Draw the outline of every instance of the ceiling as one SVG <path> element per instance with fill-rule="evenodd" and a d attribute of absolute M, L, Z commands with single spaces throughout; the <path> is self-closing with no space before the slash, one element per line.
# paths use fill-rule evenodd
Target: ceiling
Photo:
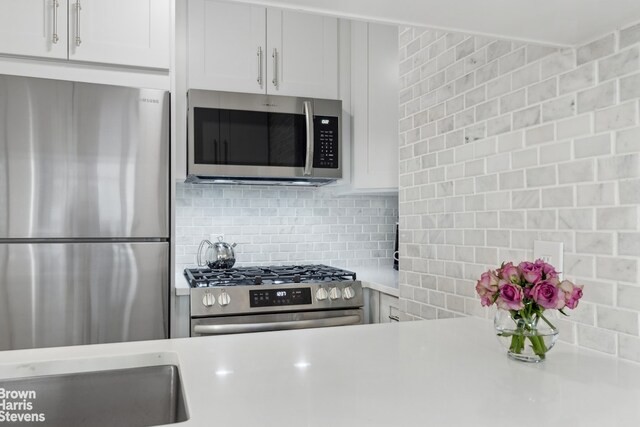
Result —
<path fill-rule="evenodd" d="M 309 11 L 356 19 L 380 22 L 403 24 L 503 38 L 559 46 L 578 46 L 594 40 L 616 29 L 640 21 L 640 0 L 234 0 L 241 2 Z"/>

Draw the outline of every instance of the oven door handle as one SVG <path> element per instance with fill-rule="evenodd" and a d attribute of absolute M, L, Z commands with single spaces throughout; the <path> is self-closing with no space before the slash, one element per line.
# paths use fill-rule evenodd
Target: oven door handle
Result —
<path fill-rule="evenodd" d="M 322 327 L 343 326 L 357 324 L 361 324 L 361 317 L 358 315 L 348 315 L 346 316 L 304 320 L 277 322 L 255 323 L 237 324 L 205 325 L 194 325 L 194 332 L 198 334 L 209 335 L 216 335 L 240 333 L 273 331 Z"/>

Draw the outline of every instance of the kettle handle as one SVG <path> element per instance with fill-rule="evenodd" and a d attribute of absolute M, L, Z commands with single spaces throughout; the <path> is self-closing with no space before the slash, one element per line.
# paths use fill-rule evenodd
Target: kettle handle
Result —
<path fill-rule="evenodd" d="M 224 238 L 225 237 L 221 235 L 219 236 L 218 237 L 218 242 L 224 243 L 223 242 Z M 230 244 L 231 248 L 235 248 L 236 245 L 237 247 L 237 243 Z M 209 243 L 210 245 L 212 244 L 210 243 Z"/>
<path fill-rule="evenodd" d="M 208 240 L 204 239 L 206 240 L 201 241 L 201 242 L 198 249 L 197 256 L 197 263 L 199 267 L 204 266 L 206 265 L 202 263 L 201 257 L 202 253 L 202 249 L 203 249 L 205 244 L 207 244 L 210 246 L 213 244 Z"/>

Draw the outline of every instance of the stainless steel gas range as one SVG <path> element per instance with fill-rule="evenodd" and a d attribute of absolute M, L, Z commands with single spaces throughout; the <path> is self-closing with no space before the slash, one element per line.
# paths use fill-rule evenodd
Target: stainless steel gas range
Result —
<path fill-rule="evenodd" d="M 222 270 L 202 269 L 186 269 L 184 273 L 191 287 L 190 298 L 191 336 L 199 336 L 335 326 L 362 324 L 364 319 L 363 310 L 364 300 L 361 282 L 356 279 L 356 273 L 323 265 L 300 265 L 294 266 L 249 267 Z"/>

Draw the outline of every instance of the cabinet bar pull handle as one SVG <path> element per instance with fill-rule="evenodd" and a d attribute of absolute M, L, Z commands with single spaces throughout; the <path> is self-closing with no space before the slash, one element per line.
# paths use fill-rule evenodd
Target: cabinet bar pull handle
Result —
<path fill-rule="evenodd" d="M 53 0 L 53 27 L 52 42 L 53 44 L 57 44 L 59 40 L 58 31 L 58 25 L 57 27 L 58 21 L 58 10 L 59 4 L 58 0 Z"/>
<path fill-rule="evenodd" d="M 76 14 L 76 31 L 75 42 L 76 46 L 80 46 L 81 42 L 80 31 L 80 12 L 82 8 L 79 0 L 75 2 Z"/>
<path fill-rule="evenodd" d="M 257 49 L 257 54 L 258 72 L 257 83 L 258 83 L 261 88 L 263 84 L 262 69 L 262 49 L 260 45 Z"/>
<path fill-rule="evenodd" d="M 400 321 L 399 316 L 395 315 L 389 315 L 389 319 L 393 321 L 399 322 Z"/>
<path fill-rule="evenodd" d="M 273 77 L 272 82 L 275 87 L 278 87 L 278 53 L 277 48 L 274 48 L 273 51 L 272 55 L 273 61 Z"/>

